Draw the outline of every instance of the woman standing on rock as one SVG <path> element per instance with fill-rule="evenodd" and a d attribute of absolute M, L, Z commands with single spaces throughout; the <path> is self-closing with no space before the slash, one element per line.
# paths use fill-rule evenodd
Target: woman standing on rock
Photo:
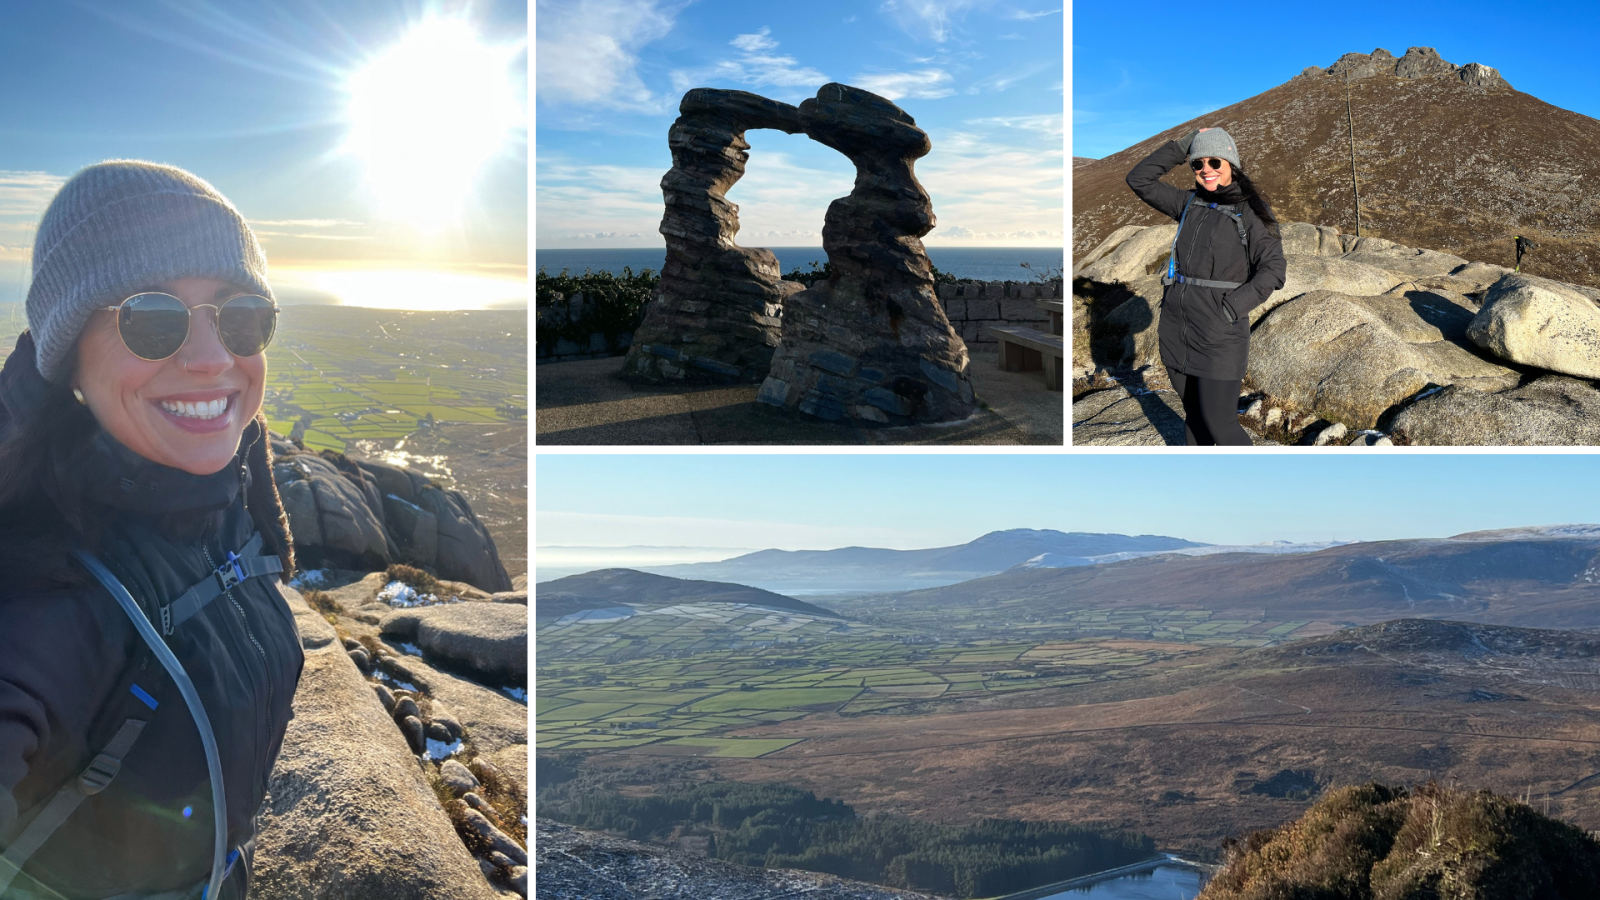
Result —
<path fill-rule="evenodd" d="M 1162 361 L 1184 407 L 1187 445 L 1250 445 L 1252 441 L 1237 421 L 1238 395 L 1247 366 L 1251 311 L 1285 283 L 1286 265 L 1275 218 L 1268 203 L 1243 172 L 1233 139 L 1220 127 L 1195 130 L 1180 141 L 1170 141 L 1135 166 L 1125 181 L 1140 199 L 1179 222 L 1165 278 L 1158 337 Z M 1183 191 L 1159 181 L 1164 174 L 1187 159 L 1194 174 L 1195 189 Z"/>
<path fill-rule="evenodd" d="M 0 743 L 0 898 L 79 897 L 157 900 L 246 897 L 257 813 L 287 725 L 303 659 L 291 613 L 275 583 L 293 568 L 291 540 L 272 477 L 262 405 L 268 344 L 277 318 L 259 245 L 239 213 L 207 183 L 177 168 L 120 160 L 87 167 L 62 186 L 39 224 L 26 305 L 29 326 L 0 371 Z"/>

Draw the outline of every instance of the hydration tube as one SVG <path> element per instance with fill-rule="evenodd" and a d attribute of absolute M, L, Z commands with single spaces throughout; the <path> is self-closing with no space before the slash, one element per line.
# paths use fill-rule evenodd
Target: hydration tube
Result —
<path fill-rule="evenodd" d="M 140 635 L 155 654 L 178 687 L 197 725 L 206 757 L 213 801 L 215 827 L 213 861 L 208 885 L 201 897 L 218 898 L 228 854 L 226 804 L 219 751 L 208 717 L 192 681 L 143 611 L 114 574 L 92 554 L 81 550 L 74 554 L 118 602 L 132 621 Z"/>

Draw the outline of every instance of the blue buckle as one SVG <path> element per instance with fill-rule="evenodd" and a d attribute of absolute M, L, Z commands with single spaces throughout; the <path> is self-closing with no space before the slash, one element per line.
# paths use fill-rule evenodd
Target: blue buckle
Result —
<path fill-rule="evenodd" d="M 240 559 L 234 551 L 227 551 L 227 561 L 216 570 L 215 574 L 223 591 L 227 591 L 246 579 L 245 572 Z"/>

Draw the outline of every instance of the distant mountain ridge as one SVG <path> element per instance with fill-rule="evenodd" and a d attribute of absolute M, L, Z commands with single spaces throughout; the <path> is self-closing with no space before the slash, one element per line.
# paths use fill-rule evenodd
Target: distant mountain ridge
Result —
<path fill-rule="evenodd" d="M 697 578 L 756 585 L 786 593 L 901 590 L 951 584 L 998 573 L 1045 555 L 1056 558 L 1052 565 L 1092 565 L 1095 557 L 1118 553 L 1150 553 L 1208 546 L 1200 543 L 1167 536 L 1088 533 L 1030 529 L 1013 529 L 988 533 L 963 545 L 915 550 L 851 547 L 828 550 L 763 550 L 719 562 L 647 567 L 644 571 L 681 578 Z"/>
<path fill-rule="evenodd" d="M 1362 623 L 1404 616 L 1460 619 L 1499 624 L 1570 628 L 1600 628 L 1600 526 L 1568 525 L 1472 532 L 1451 538 L 1350 543 L 1311 553 L 1281 555 L 1229 553 L 1198 556 L 1166 554 L 1095 566 L 1053 569 L 1021 568 L 962 583 L 859 599 L 879 611 L 903 607 L 967 609 L 995 596 L 1023 598 L 1043 609 L 1143 607 L 1265 611 L 1267 618 Z"/>
<path fill-rule="evenodd" d="M 816 605 L 757 588 L 736 584 L 676 578 L 614 567 L 537 584 L 535 599 L 535 614 L 540 621 L 552 620 L 587 610 L 596 610 L 635 604 L 730 603 L 745 604 L 830 618 L 841 618 L 840 614 Z"/>

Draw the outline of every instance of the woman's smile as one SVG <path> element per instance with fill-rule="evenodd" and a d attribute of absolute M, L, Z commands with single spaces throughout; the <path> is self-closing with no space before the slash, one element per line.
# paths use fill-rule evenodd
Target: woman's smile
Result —
<path fill-rule="evenodd" d="M 226 389 L 190 392 L 157 399 L 152 402 L 172 425 L 190 433 L 205 433 L 227 430 L 232 423 L 232 414 L 235 410 L 239 391 Z"/>

